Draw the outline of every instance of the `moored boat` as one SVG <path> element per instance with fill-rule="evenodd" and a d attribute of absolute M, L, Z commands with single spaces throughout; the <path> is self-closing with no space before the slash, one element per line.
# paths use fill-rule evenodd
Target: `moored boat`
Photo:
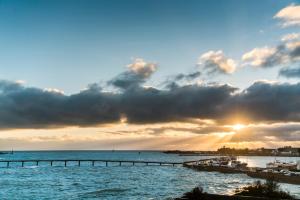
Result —
<path fill-rule="evenodd" d="M 270 162 L 266 164 L 266 167 L 270 169 L 278 168 L 281 169 L 295 169 L 297 168 L 297 164 L 293 162 L 285 163 L 287 162 L 282 162 L 278 160 L 273 161 L 275 162 Z"/>

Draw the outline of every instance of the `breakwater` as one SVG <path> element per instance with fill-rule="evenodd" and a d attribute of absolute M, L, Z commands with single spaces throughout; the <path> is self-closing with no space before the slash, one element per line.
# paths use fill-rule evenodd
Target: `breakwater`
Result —
<path fill-rule="evenodd" d="M 182 166 L 189 168 L 199 171 L 204 171 L 226 173 L 242 173 L 247 175 L 250 177 L 254 178 L 267 179 L 272 179 L 278 182 L 284 183 L 295 184 L 300 185 L 300 176 L 287 176 L 282 174 L 270 172 L 266 172 L 258 171 L 256 172 L 252 171 L 248 168 L 243 169 L 239 169 L 221 166 L 206 166 L 200 165 L 187 163 Z"/>

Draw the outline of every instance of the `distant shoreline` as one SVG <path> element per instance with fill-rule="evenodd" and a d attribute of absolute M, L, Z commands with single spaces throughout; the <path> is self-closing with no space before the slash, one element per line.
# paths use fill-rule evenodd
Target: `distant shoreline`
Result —
<path fill-rule="evenodd" d="M 267 157 L 265 156 L 272 157 L 300 157 L 299 155 L 280 155 L 266 154 L 250 153 L 252 154 L 240 153 L 232 153 L 228 154 L 224 153 L 220 153 L 216 151 L 206 152 L 208 151 L 187 151 L 175 150 L 173 151 L 163 151 L 163 153 L 168 154 L 176 154 L 180 156 L 256 156 Z"/>
<path fill-rule="evenodd" d="M 249 156 L 258 157 L 256 156 L 263 157 L 300 157 L 300 156 L 292 155 L 276 155 L 278 156 L 270 155 L 258 155 L 248 154 L 250 155 L 242 154 L 230 154 L 229 156 Z M 229 155 L 227 154 L 179 154 L 179 156 L 227 156 Z"/>
<path fill-rule="evenodd" d="M 148 152 L 155 152 L 167 154 L 175 154 L 179 156 L 250 156 L 271 157 L 300 157 L 299 155 L 282 155 L 262 154 L 257 154 L 253 153 L 249 154 L 242 153 L 242 154 L 235 153 L 231 154 L 226 154 L 220 153 L 216 151 L 194 151 L 174 150 L 120 150 L 122 149 L 114 150 L 77 150 L 73 149 L 75 150 L 16 150 L 12 151 L 15 153 L 22 152 L 143 152 L 147 153 Z M 0 150 L 0 155 L 11 154 L 11 150 Z"/>

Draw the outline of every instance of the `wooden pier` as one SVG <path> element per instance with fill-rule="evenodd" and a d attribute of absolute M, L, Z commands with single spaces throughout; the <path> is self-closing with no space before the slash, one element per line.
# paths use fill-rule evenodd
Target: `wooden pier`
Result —
<path fill-rule="evenodd" d="M 198 161 L 177 162 L 152 161 L 131 160 L 109 160 L 89 159 L 34 159 L 30 160 L 0 160 L 0 166 L 3 167 L 10 167 L 12 163 L 14 164 L 18 163 L 18 166 L 22 167 L 26 166 L 26 163 L 31 163 L 30 167 L 31 166 L 38 166 L 42 163 L 48 163 L 50 167 L 51 166 L 61 166 L 62 163 L 66 168 L 68 165 L 68 163 L 74 163 L 76 164 L 71 166 L 81 166 L 83 162 L 84 163 L 88 163 L 92 166 L 95 166 L 96 163 L 101 163 L 106 165 L 104 166 L 109 166 L 109 164 L 113 163 L 117 163 L 119 167 L 120 166 L 127 164 L 126 166 L 128 166 L 128 164 L 133 166 L 137 164 L 143 164 L 146 166 L 179 166 L 184 165 L 184 164 L 197 162 Z M 5 163 L 4 165 L 1 163 Z M 56 165 L 59 164 L 61 165 Z"/>

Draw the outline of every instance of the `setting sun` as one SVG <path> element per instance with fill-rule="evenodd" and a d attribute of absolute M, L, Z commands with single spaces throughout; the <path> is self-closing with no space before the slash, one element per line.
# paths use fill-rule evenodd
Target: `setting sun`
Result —
<path fill-rule="evenodd" d="M 231 127 L 235 130 L 240 130 L 246 127 L 244 126 L 246 125 L 241 124 L 236 124 Z"/>

